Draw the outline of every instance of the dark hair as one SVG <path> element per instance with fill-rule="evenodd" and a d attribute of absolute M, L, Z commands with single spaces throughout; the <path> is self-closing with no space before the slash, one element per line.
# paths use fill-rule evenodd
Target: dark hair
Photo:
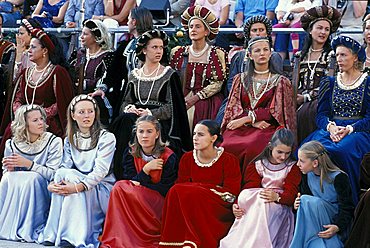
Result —
<path fill-rule="evenodd" d="M 163 152 L 164 152 L 165 148 L 168 144 L 163 142 L 161 136 L 161 126 L 159 122 L 155 117 L 150 115 L 145 115 L 147 116 L 142 116 L 137 119 L 134 127 L 132 132 L 133 132 L 134 139 L 132 143 L 129 144 L 131 148 L 131 152 L 134 157 L 141 157 L 142 155 L 141 153 L 142 149 L 137 138 L 137 133 L 136 135 L 137 130 L 137 126 L 142 122 L 146 122 L 151 123 L 159 134 L 159 136 L 156 140 L 155 145 L 153 149 L 153 154 L 151 154 L 159 157 Z"/>
<path fill-rule="evenodd" d="M 210 136 L 217 135 L 217 138 L 214 143 L 215 145 L 219 143 L 222 143 L 223 139 L 223 137 L 221 134 L 221 129 L 219 124 L 215 121 L 209 119 L 205 119 L 197 123 L 203 125 L 207 127 L 209 132 L 212 135 Z"/>
<path fill-rule="evenodd" d="M 131 13 L 131 18 L 136 20 L 136 29 L 139 35 L 140 35 L 147 31 L 154 29 L 153 26 L 153 17 L 150 11 L 147 9 L 143 7 L 136 7 L 132 9 L 131 10 L 130 15 Z"/>
<path fill-rule="evenodd" d="M 301 51 L 301 59 L 304 59 L 306 55 L 307 55 L 312 44 L 312 35 L 309 33 L 308 32 L 306 38 L 305 36 L 303 47 Z M 330 34 L 323 47 L 323 52 L 327 52 L 327 53 L 331 51 L 332 50 L 331 45 L 331 43 Z M 310 32 L 312 29 L 312 27 L 310 27 Z"/>
<path fill-rule="evenodd" d="M 270 159 L 272 155 L 272 149 L 276 147 L 277 146 L 282 144 L 287 146 L 293 148 L 295 144 L 295 139 L 294 135 L 292 131 L 286 128 L 282 128 L 277 130 L 276 130 L 269 142 L 268 146 L 266 146 L 264 150 L 253 160 L 255 161 L 260 160 L 265 158 Z M 292 151 L 289 157 L 286 161 L 290 161 L 294 160 L 293 156 L 293 152 Z"/>

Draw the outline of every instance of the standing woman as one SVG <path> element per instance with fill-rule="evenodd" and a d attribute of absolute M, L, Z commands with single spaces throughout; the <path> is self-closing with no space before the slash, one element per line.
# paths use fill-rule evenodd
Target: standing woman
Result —
<path fill-rule="evenodd" d="M 216 121 L 209 120 L 203 120 L 195 126 L 193 136 L 194 150 L 184 154 L 180 161 L 178 178 L 175 184 L 169 191 L 166 197 L 163 212 L 162 232 L 161 237 L 160 247 L 218 247 L 219 240 L 226 235 L 234 219 L 231 208 L 237 194 L 239 193 L 241 176 L 240 174 L 239 163 L 236 157 L 229 153 L 225 152 L 223 148 L 215 146 L 222 141 L 222 137 L 220 133 L 220 128 Z"/>
<path fill-rule="evenodd" d="M 67 136 L 64 143 L 63 161 L 60 169 L 57 170 L 53 181 L 49 184 L 48 189 L 52 194 L 52 200 L 48 219 L 45 228 L 37 241 L 46 245 L 82 247 L 98 247 L 99 243 L 98 238 L 102 231 L 102 226 L 107 208 L 109 195 L 115 181 L 115 179 L 111 171 L 111 165 L 115 148 L 116 141 L 114 135 L 102 129 L 99 119 L 99 109 L 95 100 L 91 97 L 87 95 L 79 95 L 72 100 L 68 108 L 68 117 Z"/>
<path fill-rule="evenodd" d="M 201 120 L 206 119 L 215 119 L 223 99 L 221 92 L 223 85 L 227 78 L 226 68 L 227 54 L 221 49 L 217 47 L 209 45 L 208 42 L 214 40 L 219 30 L 219 23 L 216 17 L 211 11 L 204 7 L 197 5 L 186 9 L 182 16 L 182 24 L 186 31 L 189 31 L 189 37 L 193 43 L 189 46 L 175 47 L 171 52 L 171 67 L 180 72 L 184 91 L 186 107 L 188 111 L 189 124 L 191 129 Z"/>
<path fill-rule="evenodd" d="M 327 77 L 321 81 L 318 100 L 318 110 L 316 120 L 318 129 L 305 139 L 303 142 L 314 140 L 318 141 L 325 147 L 334 163 L 347 173 L 349 177 L 355 204 L 358 201 L 360 164 L 363 157 L 370 149 L 370 80 L 367 73 L 362 73 L 363 64 L 366 59 L 365 49 L 356 41 L 349 37 L 343 36 L 338 36 L 332 40 L 332 47 L 336 52 L 336 56 L 339 72 L 336 77 Z"/>
<path fill-rule="evenodd" d="M 239 74 L 234 77 L 233 84 L 228 100 L 222 125 L 224 140 L 222 144 L 226 151 L 230 152 L 239 157 L 242 168 L 242 176 L 247 167 L 257 155 L 261 153 L 267 145 L 275 131 L 280 126 L 286 127 L 294 132 L 296 129 L 296 119 L 293 101 L 293 93 L 290 81 L 285 77 L 277 73 L 270 62 L 271 52 L 271 46 L 270 39 L 266 37 L 257 37 L 249 40 L 247 51 L 249 55 L 248 62 L 248 70 Z"/>
<path fill-rule="evenodd" d="M 136 134 L 133 142 L 123 155 L 123 165 L 124 179 L 116 183 L 112 190 L 109 201 L 108 208 L 101 240 L 101 248 L 106 247 L 157 247 L 160 239 L 160 234 L 162 211 L 165 196 L 167 192 L 174 183 L 177 177 L 178 162 L 177 157 L 174 152 L 163 143 L 161 137 L 161 127 L 159 122 L 154 116 L 146 115 L 138 119 L 135 126 Z"/>
<path fill-rule="evenodd" d="M 73 96 L 73 92 L 72 83 L 62 51 L 62 49 L 56 37 L 45 33 L 39 29 L 33 29 L 29 52 L 30 61 L 34 64 L 22 71 L 21 75 L 17 78 L 16 85 L 20 85 L 13 93 L 10 105 L 11 109 L 6 109 L 6 114 L 10 116 L 11 110 L 13 113 L 22 105 L 29 105 L 36 104 L 42 106 L 45 110 L 47 116 L 46 121 L 49 127 L 49 131 L 57 136 L 61 137 L 65 134 L 66 116 L 67 107 Z M 7 126 L 0 145 L 0 156 L 3 154 L 5 141 L 11 137 L 10 126 L 10 122 L 1 124 Z"/>
<path fill-rule="evenodd" d="M 180 157 L 184 150 L 188 152 L 191 148 L 190 133 L 183 94 L 180 86 L 178 74 L 170 67 L 161 64 L 166 55 L 165 52 L 168 42 L 167 36 L 165 32 L 155 29 L 144 33 L 137 41 L 136 53 L 139 59 L 145 63 L 141 68 L 135 68 L 129 76 L 125 96 L 123 101 L 120 105 L 120 114 L 111 125 L 111 130 L 115 135 L 118 142 L 114 161 L 115 175 L 117 179 L 122 179 L 121 161 L 124 150 L 128 147 L 132 134 L 132 130 L 138 117 L 148 115 L 152 115 L 158 119 L 162 127 L 162 139 L 170 142 L 169 147 Z"/>
<path fill-rule="evenodd" d="M 39 234 L 38 230 L 44 226 L 46 222 L 50 204 L 50 195 L 47 189 L 48 183 L 53 179 L 55 171 L 60 165 L 62 158 L 62 139 L 47 131 L 46 116 L 44 109 L 37 105 L 22 105 L 17 111 L 11 126 L 13 135 L 12 139 L 7 140 L 6 144 L 5 155 L 2 161 L 4 173 L 0 183 L 0 222 L 2 223 L 0 227 L 0 239 L 4 239 L 17 241 L 36 242 Z"/>
<path fill-rule="evenodd" d="M 103 83 L 105 77 L 108 70 L 112 63 L 114 55 L 113 51 L 111 50 L 112 46 L 111 36 L 103 23 L 98 20 L 88 20 L 84 22 L 82 32 L 80 38 L 81 42 L 85 49 L 79 49 L 72 60 L 71 64 L 74 65 L 75 69 L 77 75 L 83 75 L 83 77 L 78 78 L 75 83 L 76 87 L 75 91 L 79 94 L 90 94 L 96 100 L 100 110 L 100 119 L 103 125 L 108 125 L 113 113 L 113 110 L 106 96 L 111 87 Z"/>
<path fill-rule="evenodd" d="M 298 142 L 300 142 L 317 128 L 315 121 L 316 119 L 319 87 L 321 78 L 326 75 L 328 71 L 330 57 L 329 52 L 331 51 L 330 40 L 329 36 L 339 28 L 341 13 L 334 8 L 325 5 L 312 8 L 306 11 L 301 18 L 302 27 L 304 28 L 307 34 L 300 56 L 300 65 L 298 89 L 297 100 L 297 128 Z"/>

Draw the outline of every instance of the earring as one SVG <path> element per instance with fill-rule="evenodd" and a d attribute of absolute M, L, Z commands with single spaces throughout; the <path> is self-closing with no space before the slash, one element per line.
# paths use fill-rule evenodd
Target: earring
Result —
<path fill-rule="evenodd" d="M 45 57 L 47 55 L 44 54 L 41 56 Z"/>

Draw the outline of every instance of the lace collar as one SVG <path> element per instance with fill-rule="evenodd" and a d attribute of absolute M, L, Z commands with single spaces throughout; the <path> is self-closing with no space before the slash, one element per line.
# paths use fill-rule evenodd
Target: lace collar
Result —
<path fill-rule="evenodd" d="M 36 141 L 31 143 L 26 141 L 18 142 L 13 141 L 14 144 L 16 148 L 17 149 L 23 153 L 29 155 L 41 153 L 45 148 L 48 144 L 51 138 L 55 136 L 52 133 L 48 132 L 44 132 Z"/>
<path fill-rule="evenodd" d="M 132 72 L 133 76 L 137 79 L 143 81 L 150 81 L 157 80 L 165 75 L 171 67 L 169 66 L 165 66 L 165 67 L 162 72 L 162 73 L 154 77 L 145 77 L 139 76 L 142 74 L 138 71 L 142 69 L 140 68 L 141 69 L 135 68 Z"/>
<path fill-rule="evenodd" d="M 193 157 L 195 161 L 196 164 L 200 167 L 210 167 L 215 163 L 216 163 L 223 153 L 224 152 L 224 148 L 222 147 L 218 147 L 217 149 L 216 147 L 217 153 L 216 157 L 210 162 L 208 163 L 201 163 L 198 159 L 197 154 L 195 148 L 193 151 Z"/>

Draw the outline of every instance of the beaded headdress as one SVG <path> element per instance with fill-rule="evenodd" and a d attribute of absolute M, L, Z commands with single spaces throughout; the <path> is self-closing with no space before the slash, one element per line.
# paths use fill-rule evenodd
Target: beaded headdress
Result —
<path fill-rule="evenodd" d="M 364 62 L 366 59 L 366 53 L 364 47 L 362 46 L 355 40 L 350 37 L 344 36 L 338 36 L 334 38 L 331 43 L 332 49 L 335 51 L 337 47 L 341 45 L 346 47 L 352 50 L 354 52 L 353 53 L 357 54 L 359 61 Z"/>
<path fill-rule="evenodd" d="M 324 6 L 320 6 L 314 7 L 306 11 L 301 18 L 301 20 L 302 28 L 307 32 L 309 32 L 313 24 L 317 22 L 317 21 L 324 20 L 328 21 L 331 27 L 330 33 L 334 33 L 338 28 L 340 24 L 341 18 L 341 14 L 339 11 L 332 7 L 325 5 Z"/>
<path fill-rule="evenodd" d="M 98 27 L 97 23 L 100 22 L 102 26 L 103 25 L 105 24 L 101 23 L 101 21 L 97 20 L 88 19 L 90 20 L 86 20 L 83 24 L 83 26 L 89 29 L 94 36 L 96 41 L 99 45 L 103 45 L 105 42 L 102 36 L 102 30 Z"/>
<path fill-rule="evenodd" d="M 70 104 L 71 106 L 71 111 L 73 114 L 75 106 L 78 102 L 82 101 L 87 100 L 92 102 L 94 106 L 94 109 L 98 108 L 97 107 L 97 105 L 96 100 L 92 97 L 88 95 L 83 94 L 79 95 L 73 98 Z"/>
<path fill-rule="evenodd" d="M 271 36 L 272 30 L 272 22 L 266 16 L 262 15 L 258 15 L 250 17 L 246 22 L 245 21 L 243 32 L 244 30 L 244 36 L 246 40 L 246 45 L 250 38 L 250 36 L 251 26 L 256 23 L 262 23 L 264 24 L 266 28 L 267 36 Z"/>
<path fill-rule="evenodd" d="M 35 28 L 36 29 L 32 29 L 31 32 L 32 36 L 38 39 L 44 43 L 47 49 L 48 49 L 50 53 L 54 51 L 55 50 L 55 46 L 54 44 L 48 35 L 43 31 L 41 29 Z"/>
<path fill-rule="evenodd" d="M 147 43 L 151 40 L 155 38 L 158 38 L 162 40 L 163 42 L 163 47 L 166 48 L 168 44 L 168 38 L 167 34 L 163 31 L 162 30 L 154 29 L 155 30 L 151 30 L 144 33 L 138 38 L 136 46 L 136 52 L 137 56 L 141 61 L 145 61 L 145 53 L 144 55 L 143 50 L 147 45 Z"/>
<path fill-rule="evenodd" d="M 206 27 L 209 31 L 210 32 L 207 38 L 207 39 L 212 40 L 214 40 L 219 31 L 219 23 L 218 19 L 210 10 L 205 7 L 198 5 L 194 5 L 196 6 L 188 7 L 181 16 L 181 21 L 184 28 L 187 32 L 189 29 L 189 23 L 194 19 L 199 19 Z"/>

